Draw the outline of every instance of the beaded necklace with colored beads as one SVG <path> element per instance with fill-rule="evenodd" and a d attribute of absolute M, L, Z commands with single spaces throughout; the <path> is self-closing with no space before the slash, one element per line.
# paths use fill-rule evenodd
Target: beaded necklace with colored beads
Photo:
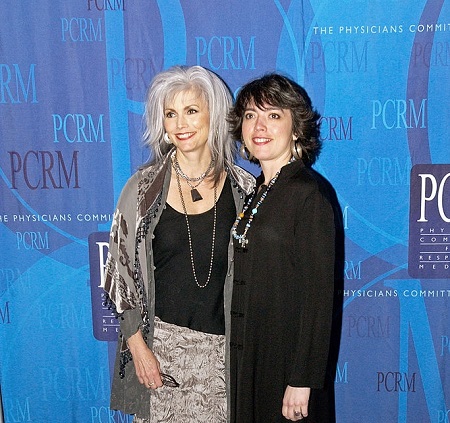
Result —
<path fill-rule="evenodd" d="M 254 216 L 257 214 L 259 206 L 262 204 L 268 193 L 272 187 L 275 183 L 281 171 L 278 171 L 274 177 L 270 181 L 266 189 L 252 210 L 247 223 L 242 234 L 237 234 L 237 226 L 244 216 L 250 205 L 256 193 L 256 190 L 254 191 L 252 196 L 248 199 L 241 213 L 238 214 L 236 219 L 233 225 L 231 232 L 234 239 L 238 240 L 242 248 L 246 248 L 249 241 L 246 237 L 249 229 L 250 229 Z"/>

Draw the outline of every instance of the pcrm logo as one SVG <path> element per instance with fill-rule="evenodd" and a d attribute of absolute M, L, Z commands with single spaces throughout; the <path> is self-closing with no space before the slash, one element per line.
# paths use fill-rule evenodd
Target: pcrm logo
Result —
<path fill-rule="evenodd" d="M 89 243 L 89 254 L 90 276 L 93 328 L 94 337 L 100 341 L 116 341 L 118 336 L 119 328 L 119 324 L 113 313 L 104 305 L 105 293 L 101 287 L 104 275 L 105 264 L 108 252 L 109 232 L 96 232 L 89 235 L 88 241 Z"/>
<path fill-rule="evenodd" d="M 411 171 L 410 212 L 409 255 L 408 270 L 411 277 L 420 278 L 444 279 L 450 277 L 450 164 L 421 164 L 413 166 Z"/>

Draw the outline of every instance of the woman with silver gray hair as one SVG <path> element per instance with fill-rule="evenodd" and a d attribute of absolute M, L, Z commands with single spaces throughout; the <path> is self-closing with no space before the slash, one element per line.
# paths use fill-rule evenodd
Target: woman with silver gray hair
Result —
<path fill-rule="evenodd" d="M 111 397 L 111 408 L 135 415 L 134 422 L 223 422 L 227 421 L 226 368 L 225 339 L 230 327 L 231 286 L 232 282 L 230 231 L 237 210 L 242 207 L 245 196 L 254 188 L 254 177 L 233 163 L 236 147 L 230 135 L 226 117 L 231 106 L 231 95 L 222 80 L 213 73 L 199 66 L 171 68 L 157 75 L 149 88 L 146 100 L 144 139 L 152 154 L 151 161 L 136 172 L 126 184 L 119 199 L 112 224 L 104 288 L 119 317 L 120 331 Z"/>

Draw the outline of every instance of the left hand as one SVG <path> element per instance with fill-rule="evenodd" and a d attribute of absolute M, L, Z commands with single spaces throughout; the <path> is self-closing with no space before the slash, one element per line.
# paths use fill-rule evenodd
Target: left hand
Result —
<path fill-rule="evenodd" d="M 310 394 L 311 389 L 306 387 L 292 387 L 288 385 L 285 391 L 282 407 L 282 413 L 285 418 L 292 421 L 298 421 L 308 416 L 308 405 Z"/>

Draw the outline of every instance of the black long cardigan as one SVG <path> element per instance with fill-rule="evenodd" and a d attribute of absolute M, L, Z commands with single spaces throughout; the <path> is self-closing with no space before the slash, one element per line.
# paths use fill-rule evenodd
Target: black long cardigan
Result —
<path fill-rule="evenodd" d="M 237 248 L 235 255 L 235 275 L 232 311 L 232 390 L 231 394 L 233 421 L 241 423 L 260 422 L 286 422 L 281 414 L 282 400 L 286 386 L 311 387 L 310 416 L 305 422 L 330 422 L 334 420 L 332 383 L 326 384 L 327 372 L 330 368 L 330 347 L 335 286 L 336 253 L 336 212 L 331 186 L 314 171 L 299 161 L 284 166 L 278 179 L 259 208 L 248 232 L 248 249 L 244 251 Z M 238 226 L 238 233 L 242 233 L 246 219 Z M 239 357 L 239 365 L 233 358 Z"/>

